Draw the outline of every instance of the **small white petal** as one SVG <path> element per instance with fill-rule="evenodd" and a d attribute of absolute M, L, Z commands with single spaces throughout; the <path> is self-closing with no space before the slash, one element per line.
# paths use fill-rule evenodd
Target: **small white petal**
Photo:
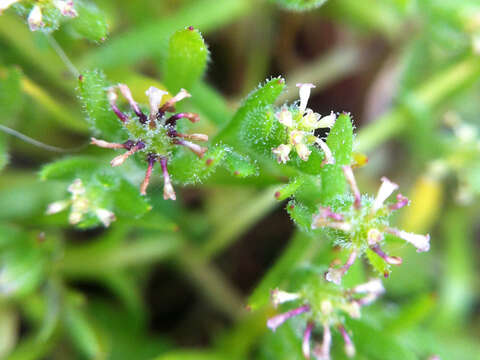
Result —
<path fill-rule="evenodd" d="M 73 183 L 68 187 L 68 191 L 75 197 L 76 196 L 83 195 L 85 192 L 86 191 L 82 181 L 83 180 L 76 178 Z"/>
<path fill-rule="evenodd" d="M 372 213 L 376 213 L 379 209 L 383 207 L 384 202 L 392 193 L 398 189 L 398 185 L 392 182 L 387 178 L 383 176 L 381 180 L 382 182 L 377 195 L 374 201 L 374 203 L 372 207 Z"/>
<path fill-rule="evenodd" d="M 298 155 L 303 161 L 307 161 L 311 153 L 306 144 L 302 143 L 300 143 L 295 145 L 295 148 Z"/>
<path fill-rule="evenodd" d="M 425 235 L 410 233 L 402 230 L 387 228 L 386 231 L 398 237 L 399 237 L 415 246 L 417 248 L 417 252 L 424 252 L 429 251 L 430 247 L 430 238 L 429 234 Z"/>
<path fill-rule="evenodd" d="M 105 227 L 109 227 L 110 223 L 116 220 L 115 214 L 107 209 L 99 208 L 95 210 L 95 213 L 96 215 L 103 224 Z"/>
<path fill-rule="evenodd" d="M 62 15 L 70 17 L 74 17 L 79 16 L 77 12 L 74 8 L 74 4 L 72 0 L 54 0 L 54 6 L 60 11 Z"/>
<path fill-rule="evenodd" d="M 290 145 L 282 144 L 276 148 L 272 149 L 272 152 L 276 155 L 278 163 L 286 163 L 288 160 L 289 162 L 289 154 L 291 150 L 291 146 Z"/>
<path fill-rule="evenodd" d="M 30 12 L 27 20 L 28 22 L 29 27 L 31 31 L 35 31 L 39 30 L 42 26 L 44 26 L 42 13 L 41 9 L 39 5 L 35 5 Z"/>
<path fill-rule="evenodd" d="M 353 292 L 358 293 L 369 293 L 380 294 L 384 293 L 385 290 L 382 283 L 380 279 L 373 279 L 365 283 L 355 286 L 352 290 Z"/>
<path fill-rule="evenodd" d="M 330 282 L 332 282 L 338 285 L 342 284 L 341 283 L 344 272 L 342 268 L 329 268 L 325 276 L 325 279 Z"/>
<path fill-rule="evenodd" d="M 47 215 L 50 215 L 58 213 L 66 209 L 71 203 L 71 201 L 69 200 L 64 200 L 60 201 L 54 202 L 48 205 L 46 212 Z"/>
<path fill-rule="evenodd" d="M 321 118 L 318 122 L 317 124 L 317 128 L 330 128 L 335 124 L 336 120 L 337 117 L 336 117 L 335 113 L 331 112 L 331 114 Z"/>
<path fill-rule="evenodd" d="M 305 115 L 302 117 L 301 124 L 306 130 L 311 131 L 321 127 L 319 124 L 320 115 L 319 114 L 314 112 L 310 109 L 307 109 Z"/>
<path fill-rule="evenodd" d="M 279 122 L 285 126 L 289 128 L 292 128 L 293 126 L 293 120 L 292 113 L 286 108 L 282 108 L 282 110 L 276 114 L 276 116 Z"/>
<path fill-rule="evenodd" d="M 164 95 L 168 94 L 168 92 L 162 90 L 155 87 L 151 86 L 146 92 L 147 97 L 149 98 L 150 108 L 151 113 L 156 114 L 158 111 Z"/>
<path fill-rule="evenodd" d="M 279 306 L 277 305 L 287 302 L 293 301 L 299 299 L 300 295 L 296 293 L 291 293 L 287 292 L 277 289 L 276 289 L 272 291 L 271 296 L 272 302 L 275 308 Z"/>
<path fill-rule="evenodd" d="M 82 212 L 76 211 L 72 211 L 69 215 L 69 223 L 73 225 L 75 225 L 81 222 L 84 213 Z"/>
<path fill-rule="evenodd" d="M 176 200 L 176 195 L 172 184 L 169 178 L 165 181 L 164 186 L 163 196 L 164 200 Z"/>
<path fill-rule="evenodd" d="M 312 88 L 316 87 L 312 84 L 308 83 L 304 84 L 300 83 L 295 86 L 299 87 L 299 92 L 300 102 L 299 109 L 302 114 L 306 111 L 306 109 Z"/>

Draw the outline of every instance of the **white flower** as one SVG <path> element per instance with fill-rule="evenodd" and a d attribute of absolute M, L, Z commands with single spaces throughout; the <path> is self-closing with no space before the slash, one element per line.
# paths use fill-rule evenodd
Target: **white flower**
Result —
<path fill-rule="evenodd" d="M 276 155 L 278 163 L 286 163 L 289 159 L 289 154 L 291 150 L 291 146 L 290 145 L 282 144 L 275 148 L 271 151 Z"/>
<path fill-rule="evenodd" d="M 36 31 L 40 29 L 40 28 L 44 26 L 42 13 L 41 9 L 39 5 L 35 5 L 30 12 L 27 20 L 28 22 L 29 27 L 31 31 Z"/>
<path fill-rule="evenodd" d="M 293 126 L 293 119 L 292 114 L 288 108 L 284 107 L 282 110 L 276 113 L 276 116 L 279 122 L 285 126 L 289 128 L 292 128 Z"/>
<path fill-rule="evenodd" d="M 295 145 L 295 148 L 298 155 L 303 161 L 307 161 L 311 153 L 306 144 L 302 143 L 300 143 Z"/>

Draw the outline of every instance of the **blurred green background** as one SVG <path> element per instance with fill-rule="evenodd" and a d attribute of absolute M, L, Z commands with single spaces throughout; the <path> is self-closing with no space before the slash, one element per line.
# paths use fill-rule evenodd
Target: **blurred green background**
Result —
<path fill-rule="evenodd" d="M 193 95 L 187 106 L 203 119 L 195 129 L 213 135 L 227 123 L 245 96 L 267 78 L 283 75 L 288 86 L 277 104 L 297 100 L 296 82 L 310 82 L 316 85 L 308 106 L 321 114 L 344 111 L 352 113 L 357 132 L 355 150 L 369 156 L 369 164 L 357 171 L 359 187 L 373 195 L 383 174 L 396 182 L 413 203 L 395 218 L 395 223 L 408 231 L 431 234 L 431 251 L 417 255 L 410 247 L 394 244 L 390 250 L 406 259 L 384 282 L 388 293 L 363 313 L 362 321 L 349 321 L 359 359 L 426 359 L 437 354 L 441 359 L 480 360 L 479 251 L 478 201 L 480 193 L 480 2 L 476 0 L 329 0 L 321 7 L 299 12 L 284 6 L 295 1 L 227 0 L 98 0 L 94 1 L 109 27 L 104 40 L 102 20 L 84 25 L 67 21 L 51 35 L 30 32 L 23 18 L 10 9 L 0 16 L 0 123 L 41 142 L 64 149 L 65 154 L 50 151 L 0 132 L 0 203 L 0 359 L 156 359 L 165 360 L 238 359 L 301 359 L 301 328 L 294 322 L 271 334 L 264 323 L 272 310 L 267 305 L 254 311 L 245 310 L 251 293 L 267 295 L 288 273 L 310 258 L 312 252 L 320 253 L 327 264 L 332 255 L 330 247 L 295 228 L 284 209 L 286 203 L 277 201 L 273 195 L 286 178 L 264 168 L 258 176 L 238 180 L 221 169 L 201 185 L 176 188 L 179 201 L 172 203 L 161 199 L 161 178 L 154 181 L 150 203 L 153 211 L 137 219 L 125 217 L 107 229 L 76 230 L 67 224 L 66 216 L 44 216 L 47 204 L 67 197 L 65 181 L 39 181 L 38 172 L 42 166 L 67 154 L 91 154 L 109 161 L 108 154 L 86 146 L 90 134 L 76 89 L 78 84 L 51 43 L 59 45 L 80 72 L 95 68 L 103 70 L 111 82 L 127 82 L 140 103 L 148 103 L 143 91 L 149 86 L 162 83 L 169 37 L 177 30 L 192 25 L 202 33 L 211 53 L 205 78 L 188 89 Z M 344 359 L 339 339 L 334 337 L 333 359 Z M 136 180 L 144 171 L 132 165 L 125 170 Z"/>

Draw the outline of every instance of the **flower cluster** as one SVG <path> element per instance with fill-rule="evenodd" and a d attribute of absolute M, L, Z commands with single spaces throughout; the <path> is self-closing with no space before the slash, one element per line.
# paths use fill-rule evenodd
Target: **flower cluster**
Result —
<path fill-rule="evenodd" d="M 71 198 L 67 200 L 63 200 L 52 203 L 48 206 L 46 213 L 48 215 L 55 214 L 65 210 L 71 206 L 71 210 L 69 216 L 69 224 L 76 225 L 85 220 L 87 216 L 95 216 L 107 228 L 116 218 L 114 213 L 106 209 L 96 205 L 96 193 L 92 191 L 88 191 L 85 187 L 81 179 L 75 179 L 73 183 L 68 187 L 68 191 L 71 193 Z"/>
<path fill-rule="evenodd" d="M 353 199 L 350 203 L 344 204 L 333 210 L 329 207 L 319 207 L 319 211 L 313 216 L 312 229 L 323 228 L 329 228 L 335 230 L 337 235 L 341 240 L 340 245 L 350 249 L 350 254 L 346 263 L 339 268 L 331 266 L 326 274 L 326 279 L 339 285 L 343 276 L 353 264 L 357 257 L 368 251 L 372 251 L 382 258 L 388 265 L 399 265 L 403 262 L 401 258 L 387 255 L 382 251 L 381 246 L 386 234 L 391 234 L 402 239 L 416 247 L 418 252 L 428 251 L 430 247 L 429 240 L 429 235 L 422 235 L 410 233 L 389 226 L 387 219 L 391 213 L 407 205 L 409 201 L 404 195 L 398 194 L 394 203 L 384 204 L 390 195 L 398 189 L 398 185 L 383 177 L 377 196 L 373 199 L 367 196 L 362 196 L 357 186 L 351 166 L 343 166 L 343 172 L 353 194 Z"/>
<path fill-rule="evenodd" d="M 31 31 L 37 31 L 45 26 L 42 12 L 46 6 L 52 6 L 58 10 L 64 16 L 72 18 L 78 16 L 78 14 L 74 7 L 74 3 L 73 0 L 53 0 L 49 1 L 36 2 L 33 6 L 28 15 L 27 20 L 29 27 Z M 12 5 L 21 1 L 22 0 L 0 0 L 0 14 Z"/>
<path fill-rule="evenodd" d="M 303 335 L 302 351 L 306 359 L 310 359 L 312 353 L 317 360 L 330 360 L 331 328 L 337 328 L 344 340 L 346 355 L 352 358 L 355 354 L 355 346 L 343 324 L 343 318 L 345 314 L 353 318 L 359 318 L 361 307 L 369 304 L 376 300 L 384 291 L 383 285 L 379 279 L 374 279 L 346 290 L 332 284 L 323 281 L 317 277 L 315 281 L 309 283 L 298 292 L 292 293 L 276 289 L 271 292 L 271 299 L 274 307 L 287 302 L 295 302 L 300 306 L 271 318 L 267 321 L 267 325 L 273 332 L 288 319 L 303 314 L 307 317 L 306 325 Z M 315 325 L 320 325 L 323 330 L 323 340 L 321 344 L 316 344 L 311 352 L 311 340 Z"/>
<path fill-rule="evenodd" d="M 300 98 L 300 105 L 290 107 L 284 106 L 276 113 L 276 117 L 281 124 L 285 127 L 287 139 L 287 144 L 282 144 L 272 150 L 279 163 L 285 163 L 290 160 L 289 155 L 293 149 L 303 161 L 307 161 L 311 153 L 310 146 L 316 144 L 323 150 L 325 157 L 324 163 L 329 164 L 334 164 L 334 159 L 331 152 L 326 143 L 315 135 L 314 130 L 322 128 L 332 128 L 337 116 L 333 113 L 327 116 L 323 117 L 306 107 L 308 102 L 311 90 L 315 86 L 312 84 L 296 84 L 299 88 Z"/>
<path fill-rule="evenodd" d="M 116 149 L 126 149 L 125 153 L 114 158 L 111 162 L 111 166 L 120 166 L 129 156 L 140 152 L 145 153 L 148 165 L 145 177 L 140 189 L 140 194 L 145 195 L 155 163 L 159 162 L 162 170 L 164 181 L 164 199 L 176 200 L 176 196 L 167 167 L 168 160 L 172 151 L 175 146 L 184 146 L 201 158 L 208 149 L 192 142 L 189 140 L 202 141 L 208 141 L 208 136 L 204 134 L 186 134 L 178 132 L 176 126 L 179 119 L 185 118 L 193 122 L 199 121 L 199 116 L 194 113 L 183 112 L 175 114 L 175 104 L 184 99 L 191 96 L 186 90 L 182 89 L 179 93 L 162 104 L 163 97 L 169 93 L 151 86 L 146 92 L 149 99 L 150 111 L 148 116 L 142 111 L 134 99 L 129 88 L 124 83 L 110 88 L 108 92 L 108 97 L 112 110 L 120 120 L 129 135 L 129 139 L 122 143 L 112 143 L 94 138 L 90 139 L 92 144 L 103 148 Z M 127 114 L 121 111 L 117 105 L 117 88 L 128 102 L 139 121 L 135 121 Z M 174 114 L 167 117 L 166 112 Z"/>

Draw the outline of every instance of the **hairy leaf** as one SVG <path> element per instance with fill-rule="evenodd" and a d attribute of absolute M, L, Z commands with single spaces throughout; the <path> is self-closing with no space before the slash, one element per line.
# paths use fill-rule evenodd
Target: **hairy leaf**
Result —
<path fill-rule="evenodd" d="M 94 133 L 101 134 L 103 139 L 110 140 L 126 141 L 124 131 L 120 121 L 111 110 L 107 98 L 107 85 L 106 78 L 103 72 L 99 70 L 91 70 L 83 72 L 79 80 L 80 97 L 89 123 Z"/>
<path fill-rule="evenodd" d="M 173 34 L 169 41 L 169 45 L 167 58 L 165 62 L 163 77 L 164 77 L 164 82 L 170 92 L 175 93 L 182 88 L 188 89 L 201 78 L 205 71 L 209 55 L 207 47 L 199 31 L 191 26 Z"/>

